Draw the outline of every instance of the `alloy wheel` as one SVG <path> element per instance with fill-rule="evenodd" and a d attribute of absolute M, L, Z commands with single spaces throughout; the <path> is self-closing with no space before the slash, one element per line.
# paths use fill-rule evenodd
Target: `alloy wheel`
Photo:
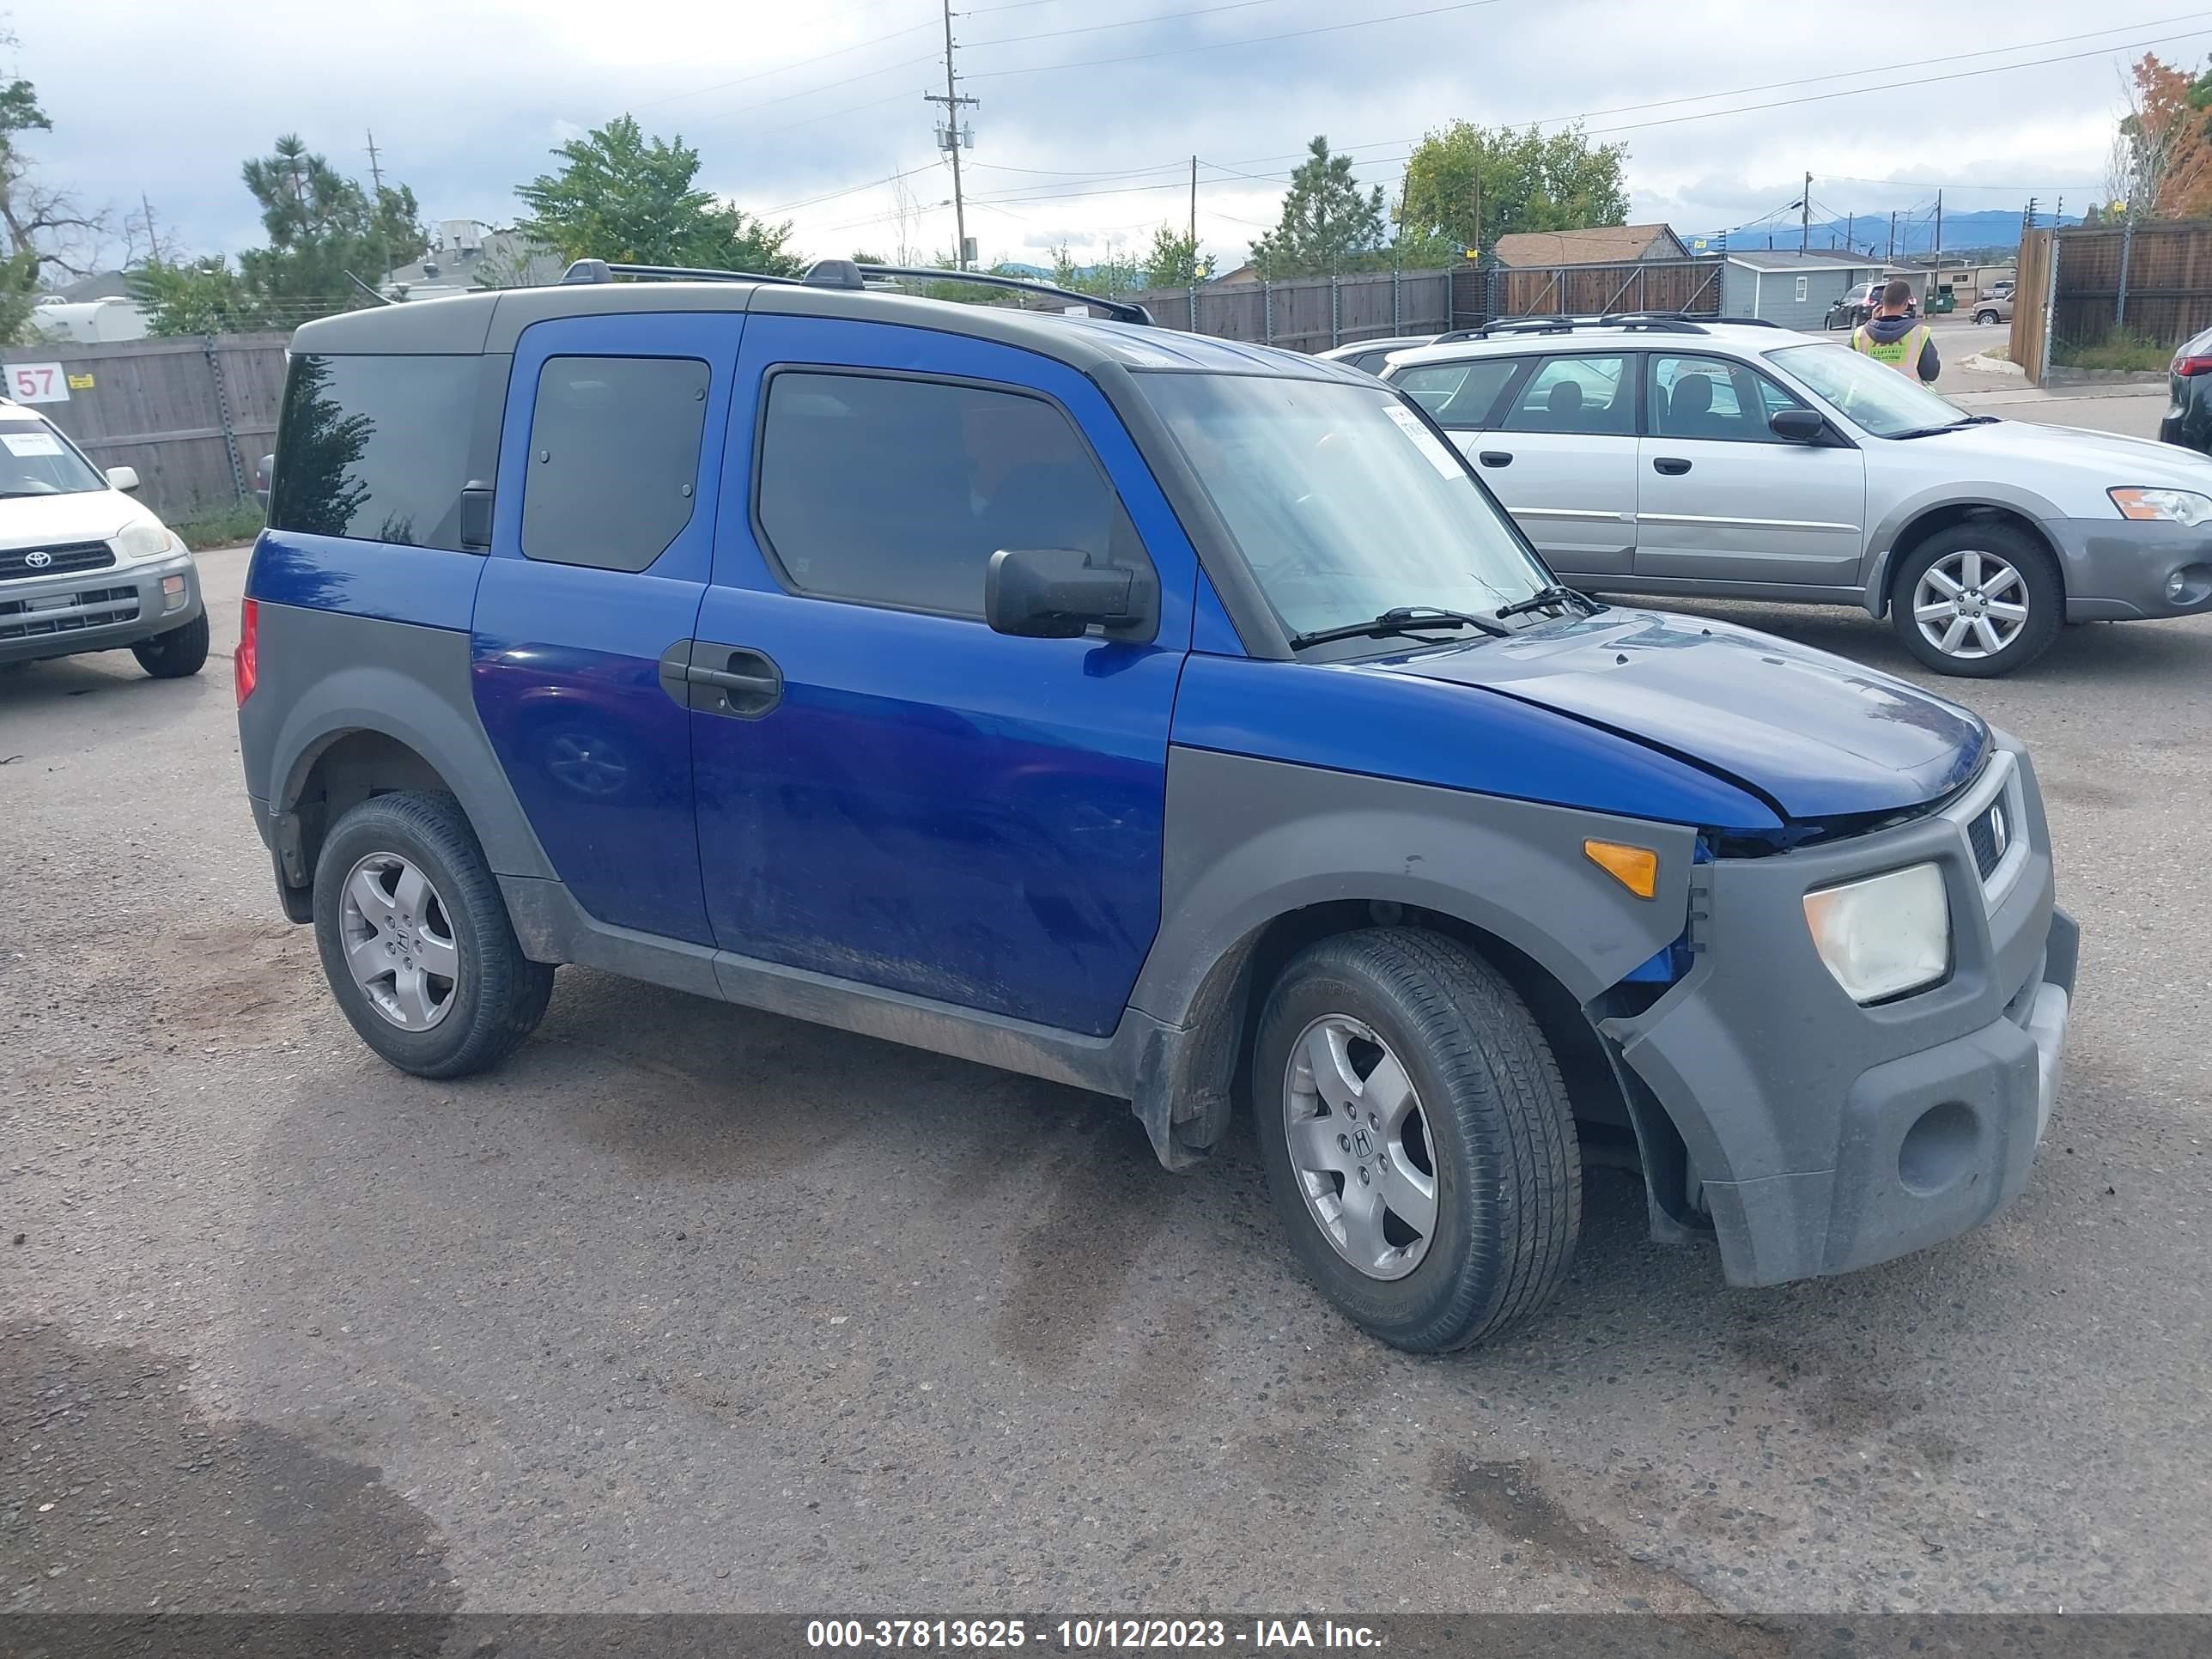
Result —
<path fill-rule="evenodd" d="M 340 922 L 344 958 L 354 981 L 381 1018 L 404 1030 L 420 1032 L 436 1027 L 451 1009 L 459 987 L 459 957 L 450 915 L 427 874 L 404 856 L 383 853 L 368 854 L 356 863 L 343 886 Z"/>
<path fill-rule="evenodd" d="M 1292 1046 L 1282 1089 L 1291 1167 L 1310 1214 L 1341 1256 L 1371 1279 L 1396 1279 L 1412 1272 L 1425 1256 L 1437 1224 L 1436 1163 L 1420 1100 L 1406 1068 L 1372 1028 L 1346 1016 L 1329 1015 L 1312 1022 Z"/>
<path fill-rule="evenodd" d="M 1971 549 L 1948 553 L 1931 564 L 1917 582 L 1912 599 L 1912 617 L 1923 637 L 1940 653 L 1963 659 L 1984 659 L 1999 654 L 2018 638 L 2029 617 L 2029 591 L 2018 568 L 1995 553 Z"/>

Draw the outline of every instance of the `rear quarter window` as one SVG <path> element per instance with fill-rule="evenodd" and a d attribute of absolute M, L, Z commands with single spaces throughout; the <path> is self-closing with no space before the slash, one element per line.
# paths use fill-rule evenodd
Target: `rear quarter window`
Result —
<path fill-rule="evenodd" d="M 472 408 L 483 359 L 471 356 L 301 356 L 294 359 L 285 392 L 269 520 L 276 530 L 459 550 L 461 492 L 466 476 Z"/>

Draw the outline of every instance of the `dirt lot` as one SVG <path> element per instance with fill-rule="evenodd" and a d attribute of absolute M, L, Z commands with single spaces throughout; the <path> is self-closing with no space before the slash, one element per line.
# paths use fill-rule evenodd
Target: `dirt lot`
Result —
<path fill-rule="evenodd" d="M 1443 1362 L 1406 1358 L 1351 1333 L 1291 1271 L 1246 1134 L 1196 1175 L 1164 1175 L 1126 1111 L 1102 1099 L 570 969 L 540 1035 L 498 1076 L 447 1086 L 404 1079 L 368 1057 L 325 997 L 308 934 L 282 921 L 241 796 L 226 658 L 192 683 L 147 682 L 125 656 L 44 665 L 0 678 L 0 1603 L 18 1610 L 301 1607 L 505 1609 L 2212 1609 L 2212 1437 L 2207 1437 L 2212 1111 L 2204 1023 L 2212 910 L 2199 881 L 2212 803 L 2212 624 L 2082 628 L 2017 680 L 1946 686 L 2032 744 L 2048 792 L 2064 900 L 2085 927 L 2078 1012 L 2052 1137 L 2023 1200 L 1978 1235 L 1881 1270 L 1773 1291 L 1727 1291 L 1711 1250 L 1652 1246 L 1629 1176 L 1594 1170 L 1578 1265 L 1549 1315 L 1498 1347 Z M 1852 616 L 1730 611 L 1893 671 L 1907 667 L 1883 630 Z M 245 556 L 205 557 L 221 650 L 228 651 Z"/>

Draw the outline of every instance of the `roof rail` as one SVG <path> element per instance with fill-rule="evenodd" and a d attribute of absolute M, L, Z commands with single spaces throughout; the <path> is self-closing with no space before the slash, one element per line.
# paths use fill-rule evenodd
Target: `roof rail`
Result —
<path fill-rule="evenodd" d="M 617 280 L 743 282 L 858 290 L 867 288 L 870 279 L 967 283 L 1027 293 L 1101 308 L 1118 320 L 1149 325 L 1154 320 L 1146 307 L 1136 301 L 1103 297 L 1029 279 L 986 273 L 919 267 L 905 267 L 834 259 L 817 261 L 801 279 L 785 276 L 704 268 L 616 263 L 585 258 L 571 263 L 561 280 L 562 283 L 597 283 Z"/>
<path fill-rule="evenodd" d="M 1677 313 L 1638 312 L 1576 316 L 1545 315 L 1496 319 L 1479 327 L 1450 331 L 1438 337 L 1431 344 L 1483 339 L 1502 335 L 1532 333 L 1570 333 L 1580 330 L 1625 330 L 1644 329 L 1667 332 L 1704 333 L 1698 319 Z"/>

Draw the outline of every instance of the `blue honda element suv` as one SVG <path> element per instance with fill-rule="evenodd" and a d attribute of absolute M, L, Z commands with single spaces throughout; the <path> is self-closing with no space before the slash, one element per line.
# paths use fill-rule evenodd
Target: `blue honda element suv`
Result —
<path fill-rule="evenodd" d="M 578 963 L 1126 1098 L 1170 1170 L 1207 1156 L 1244 1098 L 1291 1248 L 1348 1318 L 1406 1349 L 1462 1347 L 1538 1309 L 1569 1266 L 1587 1160 L 1640 1169 L 1656 1237 L 1713 1240 L 1729 1282 L 1757 1285 L 1854 1269 L 1951 1238 L 1987 1218 L 2025 1186 L 2055 1093 L 2077 953 L 2028 757 L 1970 713 L 1881 672 L 1729 625 L 1603 605 L 1562 586 L 1421 407 L 1364 374 L 1282 352 L 1157 330 L 1131 305 L 1101 318 L 948 302 L 888 290 L 898 274 L 832 261 L 799 282 L 583 264 L 562 285 L 394 306 L 313 322 L 295 335 L 270 511 L 248 576 L 237 678 L 246 784 L 288 916 L 314 926 L 331 992 L 365 1042 L 402 1070 L 447 1079 L 493 1066 L 541 1019 L 557 963 Z"/>

